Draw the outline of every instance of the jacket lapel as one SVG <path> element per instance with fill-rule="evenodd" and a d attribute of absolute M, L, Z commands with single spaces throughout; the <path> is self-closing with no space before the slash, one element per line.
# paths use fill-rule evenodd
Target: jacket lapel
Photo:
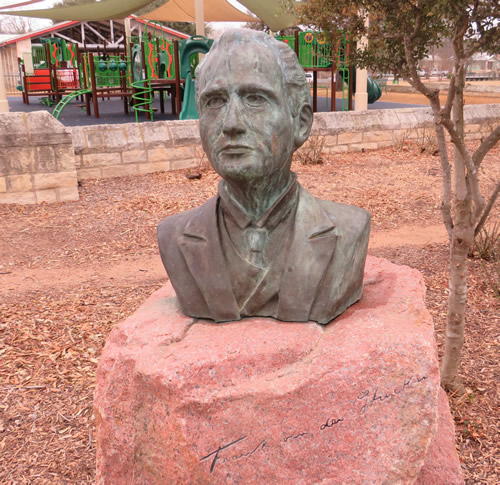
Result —
<path fill-rule="evenodd" d="M 187 223 L 179 240 L 179 246 L 194 279 L 205 300 L 206 305 L 211 313 L 210 317 L 217 321 L 227 321 L 239 319 L 240 315 L 233 292 L 224 256 L 218 230 L 217 211 L 218 197 L 214 197 L 207 202 Z"/>
<path fill-rule="evenodd" d="M 295 230 L 284 270 L 279 294 L 278 319 L 283 320 L 308 321 L 311 308 L 315 300 L 327 269 L 335 250 L 337 238 L 335 231 L 335 225 L 313 196 L 301 187 L 295 222 Z"/>

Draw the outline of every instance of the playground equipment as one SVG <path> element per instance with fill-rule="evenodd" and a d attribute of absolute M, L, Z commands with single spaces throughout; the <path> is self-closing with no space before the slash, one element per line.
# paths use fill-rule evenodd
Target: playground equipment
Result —
<path fill-rule="evenodd" d="M 321 71 L 331 71 L 331 110 L 336 111 L 335 102 L 337 87 L 336 72 L 340 83 L 341 110 L 346 111 L 352 109 L 352 97 L 355 92 L 355 70 L 349 57 L 350 43 L 349 38 L 345 35 L 335 40 L 328 38 L 327 33 L 309 31 L 305 32 L 297 32 L 291 36 L 277 36 L 276 39 L 285 42 L 295 51 L 299 61 L 306 72 L 313 71 L 313 110 L 317 112 L 317 73 Z M 368 78 L 367 88 L 368 94 L 368 103 L 373 103 L 380 98 L 382 93 L 379 85 L 373 79 Z"/>
<path fill-rule="evenodd" d="M 42 45 L 34 45 L 30 54 L 23 54 L 23 59 L 19 59 L 20 85 L 24 102 L 29 104 L 29 96 L 45 96 L 41 101 L 48 105 L 57 104 L 53 112 L 57 119 L 72 100 L 80 99 L 89 116 L 93 105 L 94 116 L 99 117 L 98 99 L 117 97 L 122 98 L 125 114 L 132 106 L 137 122 L 142 114 L 151 121 L 156 110 L 153 106 L 155 94 L 159 94 L 160 110 L 164 112 L 165 95 L 169 93 L 174 116 L 179 114 L 180 119 L 196 119 L 198 115 L 195 100 L 195 70 L 200 54 L 206 54 L 211 48 L 213 41 L 200 36 L 194 36 L 186 40 L 169 40 L 156 24 L 147 22 L 141 37 L 132 38 L 126 52 L 101 49 L 94 53 L 79 49 L 77 45 L 60 38 L 42 39 Z M 333 40 L 320 32 L 298 32 L 291 36 L 276 37 L 295 51 L 302 67 L 313 74 L 312 90 L 313 100 L 313 110 L 317 112 L 318 84 L 318 72 L 325 71 L 330 73 L 330 95 L 331 111 L 335 110 L 337 82 L 340 88 L 341 110 L 352 110 L 352 97 L 355 90 L 355 72 L 349 55 L 350 43 L 346 36 Z M 380 85 L 368 77 L 367 89 L 369 104 L 374 102 L 381 97 Z"/>
<path fill-rule="evenodd" d="M 124 103 L 124 111 L 128 114 L 128 98 L 132 95 L 132 91 L 127 85 L 127 79 L 130 74 L 130 61 L 123 55 L 111 55 L 106 53 L 96 56 L 91 53 L 84 53 L 80 55 L 79 70 L 79 84 L 80 88 L 70 93 L 59 101 L 52 114 L 58 119 L 63 109 L 73 100 L 79 97 L 85 100 L 86 113 L 90 115 L 90 99 L 92 99 L 95 117 L 99 117 L 98 97 L 119 97 L 123 99 Z"/>
<path fill-rule="evenodd" d="M 77 54 L 77 47 L 72 44 L 61 39 L 43 39 L 42 45 L 32 47 L 32 52 L 23 54 L 23 59 L 18 59 L 20 78 L 18 88 L 23 94 L 23 101 L 29 105 L 29 96 L 46 96 L 60 100 L 62 95 L 79 87 L 79 78 L 76 58 Z"/>
<path fill-rule="evenodd" d="M 201 36 L 191 36 L 185 44 L 181 57 L 181 77 L 185 78 L 185 86 L 182 109 L 180 116 L 180 120 L 194 119 L 198 119 L 198 115 L 195 97 L 195 78 L 194 73 L 199 60 L 198 53 L 207 54 L 214 41 Z"/>
<path fill-rule="evenodd" d="M 160 98 L 160 110 L 164 113 L 164 96 L 167 92 L 171 95 L 172 107 L 172 113 L 175 114 L 181 110 L 181 83 L 179 63 L 179 50 L 183 50 L 186 40 L 168 40 L 161 30 L 159 36 L 156 32 L 156 24 L 147 22 L 145 26 L 144 32 L 141 38 L 134 38 L 130 48 L 132 60 L 132 71 L 133 75 L 132 86 L 134 90 L 132 99 L 137 122 L 140 113 L 145 113 L 146 119 L 153 120 L 154 112 L 152 105 L 155 91 L 158 91 Z M 152 26 L 152 32 L 148 32 L 148 26 Z"/>

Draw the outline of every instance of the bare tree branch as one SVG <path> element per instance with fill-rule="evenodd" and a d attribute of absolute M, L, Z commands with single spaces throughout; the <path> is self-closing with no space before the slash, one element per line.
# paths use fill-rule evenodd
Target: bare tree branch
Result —
<path fill-rule="evenodd" d="M 500 139 L 500 126 L 499 124 L 481 144 L 472 157 L 474 163 L 476 168 L 479 168 L 482 161 L 486 155 L 496 144 Z"/>
<path fill-rule="evenodd" d="M 500 182 L 498 182 L 491 196 L 486 205 L 481 218 L 475 228 L 474 232 L 474 236 L 476 236 L 484 225 L 499 194 L 500 190 Z"/>

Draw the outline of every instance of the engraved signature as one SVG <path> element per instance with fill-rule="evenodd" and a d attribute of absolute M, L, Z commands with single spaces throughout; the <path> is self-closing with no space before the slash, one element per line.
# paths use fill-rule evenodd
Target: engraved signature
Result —
<path fill-rule="evenodd" d="M 338 424 L 343 421 L 344 421 L 344 418 L 340 418 L 336 419 L 332 418 L 328 418 L 325 423 L 320 426 L 320 430 L 323 430 L 327 428 L 333 427 L 333 426 Z"/>
<path fill-rule="evenodd" d="M 271 447 L 266 443 L 268 442 L 264 439 L 253 449 L 245 453 L 240 454 L 231 456 L 232 457 L 222 458 L 220 461 L 221 464 L 230 461 L 234 461 L 238 460 L 242 458 L 246 458 L 252 455 L 258 451 L 259 449 L 263 450 L 267 447 Z"/>
<path fill-rule="evenodd" d="M 312 433 L 307 432 L 295 433 L 295 432 L 290 435 L 286 436 L 283 440 L 283 442 L 286 442 L 290 440 L 295 440 L 305 436 L 311 435 Z"/>
<path fill-rule="evenodd" d="M 213 456 L 213 459 L 210 468 L 210 473 L 212 473 L 214 469 L 216 463 L 219 457 L 219 453 L 223 450 L 228 448 L 247 438 L 247 436 L 243 436 L 225 445 L 220 446 L 214 451 L 205 456 L 200 459 L 200 462 L 205 460 Z"/>
<path fill-rule="evenodd" d="M 357 398 L 362 404 L 359 412 L 362 416 L 367 410 L 371 406 L 390 400 L 407 391 L 416 385 L 427 379 L 427 376 L 411 376 L 404 379 L 401 384 L 388 391 L 380 391 L 378 386 L 374 389 L 364 389 Z M 263 439 L 254 447 L 245 452 L 228 456 L 220 456 L 221 452 L 247 439 L 247 436 L 243 436 L 231 442 L 220 446 L 216 449 L 200 459 L 200 463 L 211 458 L 210 473 L 213 473 L 217 461 L 221 464 L 250 457 L 260 450 L 263 451 L 267 448 L 272 448 L 272 444 L 269 444 L 268 439 Z M 314 438 L 315 434 L 313 431 L 296 431 L 284 436 L 281 442 L 285 443 L 308 436 Z M 319 426 L 320 432 L 336 426 L 345 421 L 345 417 L 329 417 Z"/>
<path fill-rule="evenodd" d="M 374 391 L 367 389 L 363 390 L 357 399 L 364 402 L 360 409 L 360 414 L 364 414 L 368 408 L 368 407 L 391 399 L 402 393 L 415 384 L 420 383 L 428 377 L 424 376 L 420 377 L 416 376 L 410 376 L 409 378 L 405 378 L 402 385 L 396 387 L 391 391 L 380 393 L 379 389 L 377 386 Z"/>

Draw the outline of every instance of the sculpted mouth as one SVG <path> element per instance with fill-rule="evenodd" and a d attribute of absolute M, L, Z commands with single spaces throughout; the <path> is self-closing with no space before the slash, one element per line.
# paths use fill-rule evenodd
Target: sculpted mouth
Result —
<path fill-rule="evenodd" d="M 229 144 L 224 146 L 223 146 L 220 151 L 221 153 L 234 155 L 247 153 L 253 149 L 249 146 L 237 144 Z"/>

